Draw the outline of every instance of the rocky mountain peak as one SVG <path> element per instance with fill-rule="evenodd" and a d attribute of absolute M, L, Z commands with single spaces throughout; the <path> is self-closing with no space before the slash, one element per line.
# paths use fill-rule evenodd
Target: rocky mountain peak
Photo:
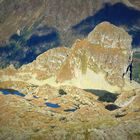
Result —
<path fill-rule="evenodd" d="M 126 70 L 128 64 L 128 60 L 130 55 L 131 45 L 132 38 L 121 28 L 115 26 L 107 22 L 100 23 L 102 24 L 97 25 L 95 29 L 84 39 L 80 40 L 80 39 L 76 40 L 72 47 L 70 49 L 63 47 L 55 48 L 48 51 L 38 56 L 36 60 L 29 64 L 22 66 L 20 69 L 16 70 L 11 67 L 1 71 L 2 79 L 3 81 L 13 79 L 12 77 L 14 74 L 14 79 L 23 81 L 25 80 L 29 83 L 42 85 L 45 84 L 49 84 L 53 86 L 70 85 L 78 87 L 84 89 L 92 89 L 107 90 L 111 92 L 117 92 L 121 90 L 125 85 L 125 79 L 121 77 Z M 9 76 L 5 76 L 8 72 Z M 8 71 L 12 71 L 12 73 Z"/>
<path fill-rule="evenodd" d="M 103 22 L 95 27 L 95 29 L 90 33 L 86 39 L 81 40 L 77 40 L 71 49 L 71 53 L 62 66 L 59 73 L 58 72 L 57 79 L 58 81 L 62 82 L 73 79 L 80 83 L 79 87 L 84 87 L 85 85 L 89 86 L 89 82 L 92 86 L 91 87 L 102 89 L 107 88 L 106 86 L 112 85 L 115 86 L 123 87 L 124 85 L 124 80 L 122 77 L 123 72 L 124 72 L 128 65 L 128 59 L 130 55 L 131 45 L 132 38 L 127 34 L 129 33 L 125 32 L 122 28 L 119 28 L 113 25 L 108 22 Z M 79 81 L 76 80 L 79 79 Z M 97 84 L 100 83 L 100 85 Z"/>
<path fill-rule="evenodd" d="M 62 139 L 83 139 L 87 140 L 96 139 L 102 140 L 103 139 L 112 140 L 112 138 L 127 140 L 130 135 L 133 140 L 139 139 L 140 121 L 140 101 L 139 103 L 140 95 L 140 86 L 133 81 L 131 84 L 127 78 L 122 78 L 122 74 L 127 69 L 131 46 L 131 37 L 123 30 L 107 22 L 103 22 L 96 27 L 88 36 L 87 38 L 81 40 L 79 39 L 75 42 L 71 48 L 62 47 L 51 49 L 37 57 L 32 63 L 25 65 L 18 69 L 15 69 L 11 64 L 8 68 L 0 70 L 0 108 L 1 112 L 0 119 L 0 139 L 4 139 L 7 135 L 11 139 L 38 139 L 42 140 L 46 137 L 51 140 L 55 138 Z M 104 39 L 105 43 L 103 42 L 102 38 Z M 117 134 L 120 137 L 116 137 Z"/>
<path fill-rule="evenodd" d="M 93 31 L 90 33 L 89 33 L 88 37 L 88 41 L 94 44 L 98 44 L 104 47 L 109 48 L 117 48 L 127 50 L 127 51 L 131 49 L 131 45 L 132 39 L 130 35 L 122 28 L 117 27 L 112 24 L 111 24 L 108 22 L 103 22 L 101 23 L 95 27 Z"/>
<path fill-rule="evenodd" d="M 126 69 L 128 65 L 128 60 L 130 55 L 131 45 L 132 38 L 121 28 L 117 27 L 113 25 L 108 22 L 103 22 L 96 26 L 94 30 L 88 35 L 88 37 L 82 40 L 79 39 L 78 38 L 70 49 L 64 47 L 56 48 L 50 50 L 38 56 L 36 60 L 29 64 L 23 66 L 19 69 L 17 71 L 11 67 L 10 66 L 10 71 L 14 71 L 11 74 L 9 71 L 9 76 L 5 78 L 4 74 L 8 74 L 9 68 L 2 70 L 3 80 L 8 79 L 6 78 L 13 79 L 13 78 L 9 77 L 14 75 L 14 79 L 18 80 L 25 80 L 29 82 L 29 83 L 42 85 L 45 84 L 49 84 L 53 86 L 66 85 L 71 85 L 76 86 L 80 88 L 87 89 L 93 89 L 106 90 L 115 92 L 118 91 L 125 86 L 125 79 L 121 78 Z"/>

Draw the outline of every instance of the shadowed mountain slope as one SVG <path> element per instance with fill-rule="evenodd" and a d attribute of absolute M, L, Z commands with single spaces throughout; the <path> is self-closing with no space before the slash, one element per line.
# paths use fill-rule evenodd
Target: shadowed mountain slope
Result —
<path fill-rule="evenodd" d="M 74 26 L 73 25 L 73 29 L 75 33 L 80 35 L 83 36 L 87 35 L 95 26 L 101 22 L 106 21 L 108 21 L 113 24 L 119 26 L 121 26 L 132 35 L 133 39 L 133 40 L 132 44 L 134 48 L 135 47 L 140 45 L 140 37 L 139 39 L 140 33 L 140 11 L 135 9 L 131 7 L 129 7 L 121 3 L 117 3 L 113 5 L 106 3 L 103 8 L 98 11 L 92 16 L 90 16 L 81 21 L 80 23 Z"/>
<path fill-rule="evenodd" d="M 70 1 L 60 0 L 47 0 L 37 1 L 27 0 L 26 2 L 17 0 L 12 1 L 6 0 L 4 1 L 0 1 L 0 43 L 0 67 L 6 67 L 11 64 L 14 64 L 14 66 L 19 67 L 23 65 L 31 62 L 36 59 L 37 56 L 52 48 L 63 46 L 70 47 L 74 43 L 77 38 L 83 38 L 99 23 L 103 21 L 108 21 L 113 24 L 123 27 L 131 36 L 132 34 L 133 41 L 132 43 L 133 47 L 139 47 L 140 41 L 140 19 L 140 12 L 138 9 L 139 3 L 138 1 L 118 0 L 106 0 L 108 1 L 100 0 L 74 0 Z"/>

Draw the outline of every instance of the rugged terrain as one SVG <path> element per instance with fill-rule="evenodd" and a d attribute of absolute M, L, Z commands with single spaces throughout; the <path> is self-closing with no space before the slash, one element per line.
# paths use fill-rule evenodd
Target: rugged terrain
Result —
<path fill-rule="evenodd" d="M 62 33 L 66 33 L 70 28 L 78 23 L 84 19 L 95 14 L 101 9 L 103 8 L 105 3 L 112 4 L 121 3 L 127 5 L 125 6 L 130 6 L 134 8 L 139 7 L 139 1 L 137 0 L 134 1 L 130 0 L 105 0 L 107 1 L 101 0 L 84 0 L 86 1 L 80 0 L 71 0 L 73 1 L 57 0 L 52 1 L 50 0 L 34 0 L 36 1 L 30 0 L 25 1 L 15 0 L 12 1 L 8 0 L 1 0 L 0 3 L 0 39 L 1 43 L 6 41 L 11 35 L 16 33 L 18 29 L 22 31 L 24 27 L 25 28 L 30 28 L 40 17 L 45 16 L 44 20 L 39 22 L 43 22 L 46 26 L 57 28 L 58 31 Z"/>
<path fill-rule="evenodd" d="M 95 27 L 98 24 L 104 21 L 107 21 L 115 25 L 123 27 L 133 38 L 132 45 L 134 47 L 139 47 L 140 43 L 140 20 L 139 1 L 137 0 L 133 1 L 129 0 L 70 0 L 72 1 L 64 0 L 29 0 L 25 1 L 21 0 L 16 0 L 12 1 L 8 0 L 1 0 L 0 3 L 0 68 L 6 67 L 11 64 L 18 67 L 31 62 L 36 59 L 37 56 L 52 48 L 55 48 L 60 46 L 71 47 L 77 38 L 82 39 L 86 37 Z M 22 53 L 24 55 L 18 55 Z"/>
<path fill-rule="evenodd" d="M 117 27 L 107 22 L 103 22 L 95 27 L 93 31 L 88 34 L 88 36 L 83 39 L 77 39 L 71 48 L 61 47 L 51 49 L 40 55 L 31 63 L 24 65 L 17 69 L 12 65 L 4 69 L 0 69 L 0 111 L 1 109 L 0 118 L 0 139 L 6 139 L 23 140 L 27 139 L 58 140 L 68 139 L 89 140 L 140 140 L 140 105 L 139 101 L 140 97 L 140 85 L 134 81 L 130 83 L 129 78 L 129 74 L 123 78 L 122 76 L 128 65 L 128 61 L 132 47 L 131 45 L 132 39 L 130 35 L 122 28 Z"/>

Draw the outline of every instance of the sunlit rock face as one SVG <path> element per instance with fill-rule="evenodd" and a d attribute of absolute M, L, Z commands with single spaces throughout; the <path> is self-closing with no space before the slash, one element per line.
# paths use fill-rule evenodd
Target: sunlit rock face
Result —
<path fill-rule="evenodd" d="M 0 70 L 0 111 L 1 109 L 0 118 L 0 139 L 13 139 L 18 140 L 22 139 L 33 140 L 44 140 L 44 138 L 51 140 L 57 139 L 58 140 L 68 139 L 87 140 L 91 140 L 95 139 L 100 140 L 120 140 L 128 140 L 129 136 L 133 140 L 140 140 L 140 106 L 139 101 L 140 85 L 132 81 L 131 85 L 126 76 L 123 80 L 122 75 L 127 66 L 131 48 L 131 39 L 129 35 L 121 29 L 107 22 L 103 22 L 96 27 L 85 39 L 76 41 L 71 48 L 60 47 L 58 48 L 52 49 L 38 56 L 32 63 L 25 65 L 18 69 L 14 68 L 11 64 L 8 68 Z M 119 38 L 123 36 L 124 40 Z"/>
<path fill-rule="evenodd" d="M 124 71 L 128 64 L 128 58 L 130 54 L 131 47 L 131 43 L 132 39 L 131 38 L 124 30 L 113 25 L 107 22 L 104 22 L 98 25 L 97 25 L 95 29 L 90 33 L 86 39 L 82 40 L 77 40 L 73 46 L 72 47 L 71 52 L 69 56 L 64 63 L 61 68 L 57 78 L 58 81 L 62 82 L 66 80 L 70 80 L 74 78 L 80 79 L 82 75 L 86 75 L 92 78 L 92 83 L 97 82 L 96 79 L 94 81 L 94 76 L 92 77 L 93 72 L 94 73 L 103 73 L 104 75 L 104 79 L 108 82 L 113 85 L 118 85 L 116 86 L 123 87 L 124 85 L 124 81 L 122 78 L 123 71 Z M 98 82 L 102 82 L 101 81 L 100 77 Z M 89 69 L 91 73 L 89 75 Z"/>
<path fill-rule="evenodd" d="M 1 78 L 1 80 L 5 80 L 3 81 L 10 80 L 13 76 L 13 80 L 21 80 L 25 81 L 33 79 L 42 80 L 44 80 L 52 76 L 56 76 L 55 75 L 59 70 L 61 66 L 66 59 L 69 53 L 69 48 L 61 47 L 59 48 L 52 49 L 44 53 L 37 57 L 37 59 L 31 63 L 23 66 L 19 69 L 16 69 L 11 65 L 7 68 L 4 70 L 0 70 Z"/>
<path fill-rule="evenodd" d="M 106 48 L 116 48 L 120 49 L 124 50 L 123 49 L 127 51 L 127 52 L 131 49 L 131 45 L 132 39 L 130 35 L 128 35 L 128 34 L 123 28 L 119 28 L 108 22 L 104 22 L 95 27 L 94 31 L 90 33 L 89 33 L 88 37 L 88 41 L 92 43 L 92 44 L 96 44 Z"/>
<path fill-rule="evenodd" d="M 22 80 L 20 81 L 25 81 L 29 83 L 42 85 L 47 83 L 53 86 L 66 85 L 71 85 L 86 89 L 86 88 L 90 89 L 94 89 L 107 90 L 112 92 L 120 90 L 125 85 L 125 81 L 122 77 L 123 73 L 126 69 L 128 65 L 128 59 L 130 55 L 131 45 L 132 38 L 121 28 L 117 27 L 113 25 L 108 22 L 104 22 L 98 25 L 97 25 L 95 29 L 88 35 L 88 37 L 82 40 L 77 40 L 73 45 L 71 49 L 63 47 L 52 49 L 38 56 L 36 60 L 29 64 L 25 65 L 18 69 L 11 66 L 5 69 L 0 71 L 2 81 L 12 80 L 17 81 Z M 48 78 L 52 78 L 51 80 Z"/>
<path fill-rule="evenodd" d="M 139 0 L 128 0 L 131 4 L 132 5 L 138 8 L 139 10 L 140 6 Z M 126 2 L 127 2 L 127 1 L 126 0 Z"/>
<path fill-rule="evenodd" d="M 37 59 L 30 64 L 24 66 L 19 69 L 20 72 L 23 73 L 29 72 L 33 74 L 36 74 L 36 78 L 41 80 L 46 79 L 52 76 L 56 76 L 54 75 L 59 71 L 60 67 L 61 67 L 68 56 L 69 52 L 69 48 L 61 47 L 59 48 L 52 49 L 44 53 L 37 57 Z"/>

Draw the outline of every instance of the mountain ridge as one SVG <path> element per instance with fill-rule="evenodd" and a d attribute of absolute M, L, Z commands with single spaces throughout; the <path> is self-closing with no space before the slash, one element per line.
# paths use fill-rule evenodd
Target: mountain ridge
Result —
<path fill-rule="evenodd" d="M 17 140 L 22 139 L 44 140 L 44 139 L 54 140 L 55 137 L 58 140 L 68 139 L 89 140 L 95 139 L 102 140 L 104 139 L 109 140 L 116 140 L 120 139 L 127 140 L 130 138 L 133 140 L 139 140 L 140 136 L 140 101 L 139 103 L 140 95 L 140 85 L 134 81 L 130 84 L 129 75 L 126 75 L 123 79 L 122 74 L 127 67 L 131 48 L 131 37 L 123 30 L 107 22 L 104 22 L 96 26 L 96 27 L 89 35 L 89 36 L 81 40 L 79 38 L 71 48 L 62 47 L 58 48 L 54 48 L 38 56 L 32 63 L 24 65 L 20 68 L 16 69 L 13 65 L 4 69 L 0 69 L 0 108 L 1 112 L 0 117 L 0 139 L 8 138 Z M 104 31 L 106 26 L 111 29 L 113 28 L 112 32 L 105 32 Z M 125 40 L 120 40 L 118 36 L 123 34 Z M 105 44 L 101 41 L 105 39 Z M 112 35 L 114 31 L 114 37 Z"/>
<path fill-rule="evenodd" d="M 24 65 L 20 68 L 16 70 L 12 66 L 4 70 L 3 68 L 1 71 L 1 75 L 3 75 L 3 81 L 13 78 L 10 76 L 14 76 L 13 79 L 21 80 L 23 81 L 25 80 L 34 84 L 49 84 L 49 83 L 53 86 L 58 86 L 62 84 L 67 85 L 65 84 L 72 85 L 76 85 L 80 88 L 88 88 L 90 89 L 95 88 L 102 90 L 108 90 L 113 93 L 115 89 L 118 91 L 125 86 L 125 79 L 122 78 L 123 72 L 127 69 L 129 56 L 131 51 L 131 43 L 132 39 L 124 30 L 113 25 L 107 22 L 104 22 L 98 25 L 97 25 L 95 29 L 88 35 L 88 37 L 82 40 L 77 40 L 74 44 L 71 49 L 63 47 L 57 48 L 52 49 L 37 57 L 37 59 L 30 64 Z M 2 74 L 9 72 L 7 71 L 11 71 L 7 76 Z M 120 40 L 121 36 L 123 36 L 124 40 Z M 102 83 L 104 80 L 104 83 L 99 86 L 98 83 Z M 96 77 L 94 81 L 94 75 Z M 83 84 L 80 85 L 82 82 L 83 79 Z M 95 87 L 93 83 L 95 82 Z M 128 80 L 128 75 L 127 78 Z M 88 84 L 89 81 L 89 86 Z M 83 85 L 88 85 L 86 86 Z"/>

